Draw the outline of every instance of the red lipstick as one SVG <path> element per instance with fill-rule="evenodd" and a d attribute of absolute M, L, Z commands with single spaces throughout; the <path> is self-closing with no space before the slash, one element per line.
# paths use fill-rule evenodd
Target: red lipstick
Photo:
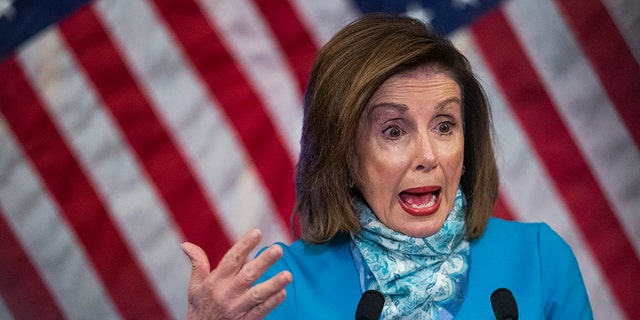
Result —
<path fill-rule="evenodd" d="M 401 207 L 409 214 L 415 216 L 426 216 L 435 213 L 439 208 L 441 200 L 441 188 L 437 186 L 428 186 L 424 187 L 411 188 L 401 192 L 398 197 L 398 201 Z"/>

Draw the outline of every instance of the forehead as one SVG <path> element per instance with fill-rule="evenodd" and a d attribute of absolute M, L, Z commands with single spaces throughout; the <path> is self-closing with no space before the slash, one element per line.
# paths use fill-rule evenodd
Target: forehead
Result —
<path fill-rule="evenodd" d="M 447 73 L 438 70 L 432 67 L 421 67 L 399 73 L 390 77 L 379 87 L 374 92 L 367 104 L 367 112 L 371 112 L 373 108 L 381 104 L 392 102 L 399 102 L 411 100 L 419 101 L 421 103 L 437 103 L 443 100 L 449 100 L 456 97 L 459 102 L 461 99 L 461 89 L 457 82 L 452 79 Z"/>

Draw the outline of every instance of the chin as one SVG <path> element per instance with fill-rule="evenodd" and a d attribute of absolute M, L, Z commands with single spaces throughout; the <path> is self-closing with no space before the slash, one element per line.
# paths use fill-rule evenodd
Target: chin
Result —
<path fill-rule="evenodd" d="M 412 229 L 400 231 L 403 233 L 408 236 L 416 238 L 423 238 L 431 236 L 435 234 L 439 231 L 442 226 L 437 227 L 437 228 L 430 226 L 425 226 L 424 228 Z"/>

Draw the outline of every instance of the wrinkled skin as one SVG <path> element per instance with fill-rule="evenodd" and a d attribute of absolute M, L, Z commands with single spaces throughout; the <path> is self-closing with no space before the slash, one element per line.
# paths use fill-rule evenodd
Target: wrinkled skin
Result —
<path fill-rule="evenodd" d="M 248 256 L 261 240 L 261 234 L 259 230 L 255 229 L 246 233 L 223 257 L 216 268 L 210 271 L 210 264 L 204 251 L 196 245 L 186 242 L 181 245 L 191 261 L 192 270 L 188 288 L 188 320 L 205 319 L 262 319 L 286 298 L 285 288 L 292 280 L 292 275 L 287 271 L 280 272 L 269 280 L 254 286 L 254 282 L 272 265 L 282 257 L 283 252 L 281 247 L 277 245 L 271 246 L 256 258 L 246 263 Z"/>
<path fill-rule="evenodd" d="M 425 66 L 400 73 L 388 78 L 373 94 L 359 123 L 356 140 L 356 167 L 362 180 L 358 187 L 367 203 L 380 221 L 392 230 L 417 238 L 429 237 L 441 229 L 455 202 L 456 192 L 459 186 L 464 158 L 464 137 L 462 115 L 462 99 L 460 86 L 448 75 L 431 67 Z"/>

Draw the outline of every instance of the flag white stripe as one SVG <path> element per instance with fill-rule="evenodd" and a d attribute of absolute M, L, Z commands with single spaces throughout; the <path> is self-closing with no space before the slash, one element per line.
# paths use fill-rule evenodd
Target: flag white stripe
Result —
<path fill-rule="evenodd" d="M 478 53 L 478 50 L 466 32 L 458 32 L 455 36 L 455 42 L 468 58 L 489 96 L 497 135 L 497 161 L 500 172 L 501 193 L 518 220 L 531 222 L 542 221 L 546 222 L 568 242 L 577 257 L 592 305 L 596 305 L 600 307 L 593 310 L 595 319 L 624 319 L 608 285 L 585 243 L 569 211 L 558 196 L 558 192 L 523 132 L 517 119 L 512 113 Z"/>
<path fill-rule="evenodd" d="M 254 166 L 249 162 L 241 142 L 222 114 L 214 98 L 208 95 L 192 66 L 188 63 L 162 21 L 145 1 L 110 0 L 97 2 L 97 13 L 108 27 L 123 57 L 141 88 L 148 94 L 152 106 L 166 125 L 178 148 L 186 158 L 210 204 L 219 214 L 217 218 L 223 223 L 232 241 L 236 240 L 250 228 L 259 226 L 263 234 L 263 245 L 286 239 L 288 233 L 257 174 Z"/>
<path fill-rule="evenodd" d="M 182 318 L 186 312 L 184 283 L 188 282 L 190 266 L 178 244 L 183 241 L 181 235 L 175 232 L 176 228 L 167 217 L 167 210 L 154 188 L 130 152 L 121 134 L 96 95 L 95 91 L 73 60 L 56 32 L 46 32 L 43 36 L 20 52 L 19 59 L 24 67 L 30 81 L 48 108 L 55 124 L 60 129 L 72 152 L 84 170 L 121 234 L 139 262 L 155 290 L 175 318 Z M 55 77 L 58 81 L 51 81 L 47 75 Z"/>
<path fill-rule="evenodd" d="M 567 26 L 554 5 L 549 1 L 528 1 L 517 0 L 508 2 L 504 8 L 507 19 L 516 33 L 541 78 L 553 102 L 580 149 L 623 227 L 635 250 L 636 255 L 640 256 L 640 217 L 637 213 L 640 206 L 640 163 L 640 153 L 626 127 L 590 65 Z"/>
<path fill-rule="evenodd" d="M 13 318 L 6 305 L 3 299 L 2 300 L 2 296 L 0 296 L 0 319 L 7 320 L 13 320 Z"/>
<path fill-rule="evenodd" d="M 203 12 L 213 26 L 217 27 L 221 39 L 236 61 L 263 104 L 267 113 L 271 118 L 293 164 L 297 162 L 299 151 L 299 142 L 302 125 L 302 101 L 301 94 L 298 90 L 298 83 L 283 54 L 279 48 L 276 37 L 271 33 L 269 27 L 252 1 L 240 0 L 225 0 L 213 1 L 198 0 Z"/>
<path fill-rule="evenodd" d="M 325 0 L 321 1 L 313 0 L 290 0 L 291 4 L 297 12 L 300 19 L 307 29 L 318 48 L 322 46 L 337 32 L 344 26 L 356 18 L 360 14 L 350 1 L 342 0 Z"/>
<path fill-rule="evenodd" d="M 617 26 L 630 49 L 637 63 L 640 64 L 640 36 L 637 35 L 640 33 L 640 1 L 636 0 L 601 0 L 607 9 L 614 22 Z"/>
<path fill-rule="evenodd" d="M 61 215 L 60 210 L 49 196 L 38 176 L 30 165 L 30 161 L 25 158 L 11 132 L 4 126 L 0 126 L 0 203 L 8 223 L 24 247 L 27 254 L 65 316 L 71 319 L 91 319 L 98 315 L 103 318 L 116 319 L 120 317 L 95 271 L 73 229 Z"/>

